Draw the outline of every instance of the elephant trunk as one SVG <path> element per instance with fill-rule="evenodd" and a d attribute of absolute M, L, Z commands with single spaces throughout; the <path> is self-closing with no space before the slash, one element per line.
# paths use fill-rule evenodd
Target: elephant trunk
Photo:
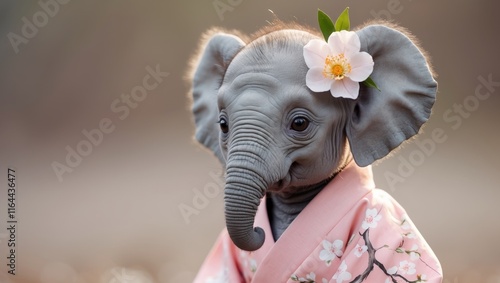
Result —
<path fill-rule="evenodd" d="M 241 153 L 229 158 L 226 169 L 226 181 L 224 201 L 225 201 L 225 216 L 227 229 L 230 236 L 235 245 L 243 250 L 252 251 L 259 249 L 263 245 L 265 238 L 264 231 L 259 227 L 254 228 L 254 223 L 256 212 L 262 198 L 264 197 L 268 184 L 263 177 L 262 172 L 257 172 L 265 170 L 260 166 L 256 166 L 256 160 L 250 160 L 250 157 Z"/>

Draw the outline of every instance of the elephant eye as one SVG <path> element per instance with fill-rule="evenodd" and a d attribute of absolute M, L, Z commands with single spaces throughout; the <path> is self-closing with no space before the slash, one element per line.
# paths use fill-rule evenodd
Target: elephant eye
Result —
<path fill-rule="evenodd" d="M 220 126 L 220 128 L 223 133 L 227 133 L 229 131 L 229 127 L 228 123 L 225 118 L 223 118 L 221 117 L 218 122 L 218 123 Z"/>
<path fill-rule="evenodd" d="M 298 132 L 302 132 L 302 131 L 306 130 L 309 125 L 309 120 L 304 117 L 297 117 L 295 118 L 294 118 L 291 125 L 291 129 Z"/>

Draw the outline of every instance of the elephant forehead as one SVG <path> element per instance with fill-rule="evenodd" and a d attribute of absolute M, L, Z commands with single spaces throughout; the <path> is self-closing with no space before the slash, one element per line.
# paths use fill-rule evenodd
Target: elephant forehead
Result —
<path fill-rule="evenodd" d="M 293 29 L 281 29 L 261 36 L 248 44 L 235 56 L 229 65 L 225 74 L 224 81 L 231 81 L 240 75 L 245 73 L 266 74 L 280 81 L 281 86 L 285 87 L 289 86 L 294 87 L 305 87 L 305 79 L 308 69 L 304 59 L 303 50 L 304 46 L 312 39 L 317 37 L 305 31 Z"/>
<path fill-rule="evenodd" d="M 229 100 L 249 90 L 253 93 L 261 93 L 277 99 L 281 96 L 293 93 L 309 93 L 308 89 L 305 83 L 305 79 L 307 71 L 307 66 L 302 62 L 304 58 L 298 58 L 284 54 L 278 54 L 269 59 L 259 61 L 257 58 L 237 58 L 240 60 L 233 60 L 229 67 L 219 92 L 223 98 L 227 96 Z"/>
<path fill-rule="evenodd" d="M 219 90 L 218 97 L 218 102 L 220 109 L 233 104 L 236 100 L 239 107 L 252 106 L 262 107 L 261 110 L 264 111 L 265 106 L 272 106 L 273 109 L 280 109 L 289 104 L 294 103 L 298 105 L 309 105 L 312 98 L 310 92 L 305 85 L 294 81 L 287 81 L 276 77 L 267 73 L 244 73 L 239 75 L 232 80 L 224 83 Z"/>
<path fill-rule="evenodd" d="M 218 104 L 220 108 L 224 108 L 235 103 L 232 102 L 238 101 L 239 108 L 252 106 L 257 107 L 262 106 L 269 103 L 274 94 L 279 92 L 280 82 L 275 77 L 261 73 L 242 73 L 234 79 L 223 84 L 220 89 L 218 95 Z"/>
<path fill-rule="evenodd" d="M 239 74 L 232 80 L 228 81 L 224 84 L 222 88 L 223 92 L 228 92 L 232 94 L 242 93 L 248 89 L 254 89 L 259 90 L 263 92 L 272 93 L 277 91 L 280 85 L 280 81 L 273 76 L 265 73 L 258 73 L 251 72 Z"/>

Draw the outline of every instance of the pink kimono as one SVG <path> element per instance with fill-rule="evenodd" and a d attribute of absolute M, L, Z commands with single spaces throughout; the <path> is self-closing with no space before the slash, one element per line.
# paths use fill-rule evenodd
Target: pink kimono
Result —
<path fill-rule="evenodd" d="M 336 282 L 371 282 L 378 283 L 421 282 L 436 283 L 442 281 L 442 272 L 438 259 L 409 218 L 403 208 L 386 192 L 375 188 L 371 167 L 360 168 L 353 162 L 333 179 L 306 207 L 290 225 L 275 243 L 273 239 L 264 198 L 256 214 L 255 225 L 264 229 L 266 236 L 264 244 L 261 248 L 253 252 L 242 251 L 233 244 L 225 229 L 221 234 L 217 242 L 202 266 L 194 282 L 198 283 L 221 282 L 237 283 L 242 282 L 272 283 L 287 282 Z"/>

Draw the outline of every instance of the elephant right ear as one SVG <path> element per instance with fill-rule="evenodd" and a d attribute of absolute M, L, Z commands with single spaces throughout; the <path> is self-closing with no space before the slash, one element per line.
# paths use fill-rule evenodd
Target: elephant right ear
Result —
<path fill-rule="evenodd" d="M 353 113 L 346 128 L 346 132 L 355 161 L 360 166 L 366 166 L 386 156 L 395 148 L 418 133 L 422 125 L 428 120 L 436 97 L 437 85 L 425 56 L 412 39 L 398 29 L 389 26 L 377 24 L 367 26 L 357 31 L 361 44 L 361 50 L 367 52 L 372 55 L 374 62 L 373 72 L 370 76 L 377 84 L 380 90 L 361 86 L 358 97 L 353 104 Z"/>
<path fill-rule="evenodd" d="M 224 166 L 225 161 L 220 149 L 219 140 L 219 130 L 218 120 L 219 112 L 217 102 L 217 95 L 223 79 L 227 67 L 236 54 L 245 46 L 245 43 L 240 37 L 215 30 L 206 33 L 202 41 L 201 48 L 197 55 L 192 62 L 191 71 L 188 77 L 192 85 L 190 93 L 192 96 L 192 110 L 195 120 L 196 127 L 195 136 L 196 140 L 212 151 Z"/>

